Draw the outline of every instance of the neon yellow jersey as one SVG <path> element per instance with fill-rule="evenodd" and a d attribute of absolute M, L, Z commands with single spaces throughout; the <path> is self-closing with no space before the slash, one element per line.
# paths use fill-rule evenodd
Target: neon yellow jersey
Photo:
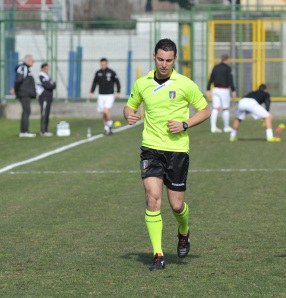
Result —
<path fill-rule="evenodd" d="M 208 105 L 202 93 L 194 82 L 185 76 L 178 74 L 174 69 L 169 80 L 161 85 L 154 80 L 154 76 L 155 70 L 151 70 L 148 75 L 138 79 L 133 86 L 131 94 L 126 105 L 135 110 L 138 108 L 143 101 L 145 105 L 145 112 L 143 136 L 142 145 L 153 149 L 177 152 L 189 152 L 189 140 L 188 131 L 184 131 L 176 134 L 171 133 L 167 126 L 168 120 L 172 120 L 182 122 L 190 118 L 189 104 L 192 104 L 198 111 L 203 109 Z"/>

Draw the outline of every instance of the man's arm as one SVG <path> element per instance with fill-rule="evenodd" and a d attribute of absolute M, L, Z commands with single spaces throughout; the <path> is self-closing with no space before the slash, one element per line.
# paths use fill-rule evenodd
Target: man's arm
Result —
<path fill-rule="evenodd" d="M 206 97 L 209 98 L 211 94 L 210 92 L 211 84 L 213 83 L 214 79 L 214 70 L 212 70 L 209 81 L 208 81 L 206 93 Z"/>
<path fill-rule="evenodd" d="M 205 108 L 199 111 L 193 116 L 192 117 L 185 121 L 188 125 L 189 128 L 193 127 L 203 122 L 209 118 L 211 114 L 211 111 L 208 105 Z M 167 125 L 172 133 L 180 133 L 180 132 L 184 131 L 183 125 L 182 122 L 180 122 L 172 120 L 168 120 L 169 123 Z"/>
<path fill-rule="evenodd" d="M 121 87 L 119 79 L 116 73 L 114 73 L 114 81 L 116 85 L 117 91 L 117 93 L 121 93 L 120 92 Z"/>
<path fill-rule="evenodd" d="M 128 122 L 129 125 L 133 125 L 136 124 L 137 120 L 141 117 L 135 113 L 137 113 L 138 109 L 135 110 L 128 106 L 125 106 L 123 112 L 125 118 Z"/>
<path fill-rule="evenodd" d="M 56 88 L 56 83 L 52 81 L 46 81 L 45 77 L 40 75 L 40 77 L 39 75 L 40 81 L 42 85 L 43 86 L 45 86 L 43 87 L 49 90 L 52 90 Z"/>
<path fill-rule="evenodd" d="M 16 74 L 16 78 L 15 82 L 14 87 L 15 92 L 17 92 L 25 77 L 24 74 L 25 74 L 24 67 L 19 67 L 17 70 Z M 26 71 L 27 73 L 27 70 Z"/>
<path fill-rule="evenodd" d="M 266 93 L 265 103 L 265 107 L 268 112 L 270 111 L 270 105 L 271 101 L 270 98 L 270 94 L 268 93 Z"/>
<path fill-rule="evenodd" d="M 92 86 L 90 90 L 89 97 L 91 99 L 93 98 L 93 94 L 95 90 L 96 86 L 98 82 L 97 75 L 97 73 L 96 73 L 94 78 L 93 81 Z"/>

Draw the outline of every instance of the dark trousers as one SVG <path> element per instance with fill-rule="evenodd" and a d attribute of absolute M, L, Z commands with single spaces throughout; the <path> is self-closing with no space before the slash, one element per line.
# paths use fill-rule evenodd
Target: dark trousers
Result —
<path fill-rule="evenodd" d="M 29 132 L 29 118 L 31 111 L 31 98 L 29 97 L 21 97 L 23 98 L 19 98 L 20 102 L 22 106 L 22 113 L 21 120 L 20 129 L 22 133 L 27 132 Z"/>
<path fill-rule="evenodd" d="M 41 99 L 41 97 L 40 96 L 39 101 L 41 108 L 41 132 L 43 133 L 48 132 L 48 130 L 49 118 L 52 101 L 51 100 Z"/>

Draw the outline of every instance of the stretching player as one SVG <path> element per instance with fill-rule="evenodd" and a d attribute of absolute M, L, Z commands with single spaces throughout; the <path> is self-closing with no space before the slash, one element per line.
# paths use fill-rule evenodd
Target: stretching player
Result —
<path fill-rule="evenodd" d="M 210 110 L 206 101 L 195 83 L 188 78 L 177 73 L 173 68 L 177 57 L 177 51 L 176 44 L 169 39 L 162 39 L 157 43 L 153 56 L 155 63 L 156 69 L 151 71 L 145 76 L 136 81 L 124 110 L 124 116 L 130 125 L 134 125 L 139 118 L 137 110 L 141 103 L 145 103 L 145 112 L 143 136 L 141 151 L 141 175 L 145 189 L 146 207 L 145 220 L 153 248 L 154 258 L 149 270 L 164 269 L 165 263 L 161 242 L 163 225 L 161 214 L 161 208 L 163 193 L 163 184 L 167 189 L 167 195 L 174 215 L 179 225 L 178 234 L 179 241 L 177 249 L 178 257 L 183 258 L 188 255 L 190 248 L 188 216 L 189 212 L 188 206 L 185 202 L 185 194 L 189 163 L 189 140 L 188 129 L 204 121 L 210 117 Z M 199 111 L 190 118 L 189 105 L 190 103 Z"/>
<path fill-rule="evenodd" d="M 272 127 L 272 116 L 269 112 L 270 108 L 270 95 L 267 90 L 266 84 L 260 84 L 258 91 L 253 91 L 244 96 L 239 102 L 236 112 L 236 118 L 235 118 L 230 136 L 230 141 L 232 142 L 237 141 L 237 132 L 239 128 L 240 122 L 245 119 L 246 113 L 250 113 L 255 120 L 261 118 L 265 120 L 266 134 L 266 140 L 269 142 L 278 142 L 282 140 L 278 137 L 274 137 Z M 262 103 L 265 103 L 266 109 L 261 106 Z"/>
<path fill-rule="evenodd" d="M 229 86 L 232 91 L 232 95 L 233 101 L 236 97 L 235 88 L 233 82 L 233 78 L 231 72 L 231 67 L 228 65 L 229 61 L 229 56 L 226 54 L 222 55 L 221 63 L 215 66 L 212 71 L 207 87 L 206 96 L 208 99 L 210 96 L 210 88 L 212 83 L 214 83 L 214 86 L 212 94 L 212 105 L 213 107 L 210 120 L 211 124 L 211 133 L 220 133 L 223 131 L 217 127 L 217 120 L 220 107 L 223 109 L 222 116 L 224 127 L 224 132 L 230 132 L 231 128 L 229 125 L 229 115 L 230 99 L 230 95 Z"/>

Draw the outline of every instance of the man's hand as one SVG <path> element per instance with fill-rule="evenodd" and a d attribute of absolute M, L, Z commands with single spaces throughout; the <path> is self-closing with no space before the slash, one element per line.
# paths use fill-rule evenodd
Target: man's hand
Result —
<path fill-rule="evenodd" d="M 127 120 L 129 125 L 134 125 L 139 120 L 140 116 L 136 114 L 138 111 L 138 109 L 134 110 L 127 106 L 125 106 L 124 111 L 124 116 L 126 120 Z"/>
<path fill-rule="evenodd" d="M 91 91 L 89 94 L 89 98 L 91 101 L 93 97 L 93 93 Z"/>
<path fill-rule="evenodd" d="M 206 95 L 207 98 L 211 97 L 210 96 L 210 90 L 207 90 L 205 95 Z"/>
<path fill-rule="evenodd" d="M 120 94 L 118 93 L 120 92 L 116 92 L 115 95 L 115 99 L 119 99 Z"/>
<path fill-rule="evenodd" d="M 10 94 L 15 95 L 16 93 L 15 94 L 15 89 L 13 88 L 10 89 Z"/>
<path fill-rule="evenodd" d="M 183 132 L 181 131 L 184 131 L 183 124 L 182 122 L 178 122 L 173 120 L 168 120 L 168 124 L 167 125 L 172 134 Z"/>
<path fill-rule="evenodd" d="M 233 91 L 232 94 L 232 100 L 235 101 L 236 97 L 236 91 Z"/>

